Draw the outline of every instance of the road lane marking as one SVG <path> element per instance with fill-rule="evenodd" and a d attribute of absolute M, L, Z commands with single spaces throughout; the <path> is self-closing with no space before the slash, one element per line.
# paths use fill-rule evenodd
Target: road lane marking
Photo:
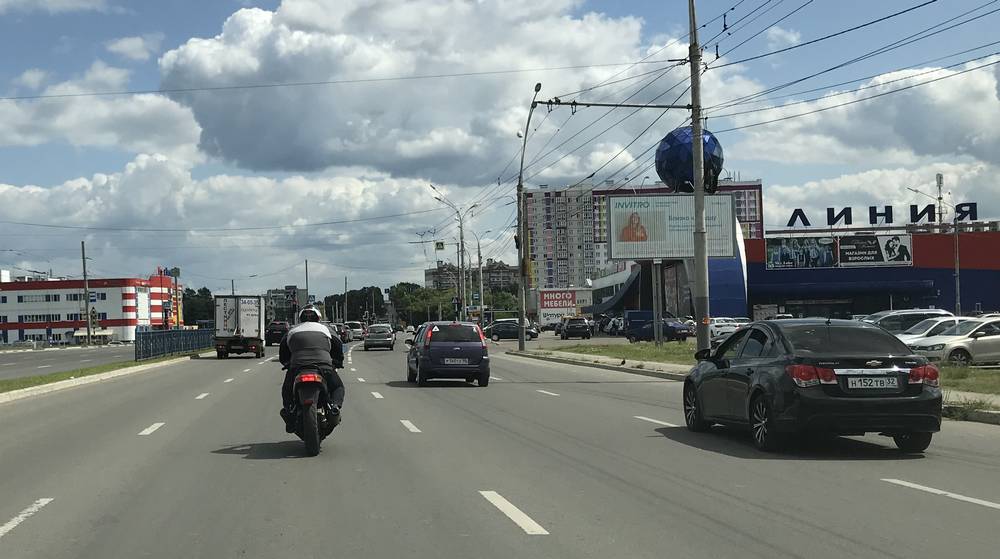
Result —
<path fill-rule="evenodd" d="M 148 436 L 156 431 L 166 423 L 160 422 L 156 422 L 158 423 L 154 423 L 142 431 L 137 434 L 140 436 Z"/>
<path fill-rule="evenodd" d="M 350 370 L 353 372 L 356 372 L 357 370 L 357 369 L 352 367 Z"/>
<path fill-rule="evenodd" d="M 383 395 L 378 392 L 373 392 L 375 391 L 371 392 L 372 396 L 376 399 L 383 399 Z"/>
<path fill-rule="evenodd" d="M 91 359 L 84 359 L 79 361 L 81 363 L 90 362 L 93 360 Z"/>
<path fill-rule="evenodd" d="M 642 416 L 632 416 L 636 419 L 642 420 L 648 422 L 664 426 L 671 427 L 680 427 L 675 424 L 654 419 Z"/>
<path fill-rule="evenodd" d="M 248 368 L 249 369 L 244 369 L 243 371 L 244 373 L 248 373 L 252 371 L 252 369 Z"/>
<path fill-rule="evenodd" d="M 491 376 L 490 379 L 492 380 L 501 381 L 504 380 L 500 377 L 495 376 Z"/>
<path fill-rule="evenodd" d="M 410 420 L 404 420 L 400 420 L 401 424 L 412 433 L 421 433 L 422 431 L 415 426 Z"/>
<path fill-rule="evenodd" d="M 265 360 L 257 363 L 257 365 L 262 365 L 267 363 L 271 360 Z"/>
<path fill-rule="evenodd" d="M 38 369 L 49 368 L 53 366 L 51 365 L 42 365 L 37 367 Z"/>
<path fill-rule="evenodd" d="M 551 392 L 545 390 L 538 389 L 536 392 L 552 396 L 559 396 L 559 394 Z"/>
<path fill-rule="evenodd" d="M 29 506 L 23 510 L 17 515 L 0 527 L 0 538 L 1 538 L 29 518 L 41 510 L 45 506 L 53 501 L 53 498 L 42 498 L 37 500 Z"/>
<path fill-rule="evenodd" d="M 358 377 L 357 380 L 362 383 L 364 383 L 367 381 L 364 378 L 360 377 Z"/>
<path fill-rule="evenodd" d="M 233 381 L 235 379 L 231 378 L 228 378 L 224 380 L 224 383 L 229 383 Z"/>
<path fill-rule="evenodd" d="M 946 491 L 897 479 L 891 479 L 883 478 L 882 481 L 905 487 L 918 490 L 937 495 L 951 498 L 957 500 L 995 509 L 1000 510 L 1000 503 L 997 503 Z"/>
<path fill-rule="evenodd" d="M 478 491 L 482 496 L 522 529 L 526 533 L 530 535 L 548 535 L 549 532 L 501 495 L 494 491 Z"/>
<path fill-rule="evenodd" d="M 195 397 L 196 400 L 200 400 L 205 398 L 210 395 L 207 392 L 206 393 L 202 393 Z"/>

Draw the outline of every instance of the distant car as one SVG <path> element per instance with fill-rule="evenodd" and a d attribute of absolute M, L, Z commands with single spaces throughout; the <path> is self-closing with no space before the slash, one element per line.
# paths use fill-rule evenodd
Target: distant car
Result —
<path fill-rule="evenodd" d="M 910 346 L 913 351 L 933 361 L 947 361 L 955 364 L 964 365 L 976 363 L 991 363 L 1000 362 L 1000 319 L 972 319 L 961 323 L 937 336 L 921 339 Z"/>
<path fill-rule="evenodd" d="M 894 334 L 899 334 L 920 322 L 928 318 L 953 316 L 952 313 L 942 309 L 906 309 L 902 310 L 895 310 L 883 311 L 869 315 L 862 320 L 865 322 L 875 324 Z"/>
<path fill-rule="evenodd" d="M 335 323 L 333 324 L 338 336 L 342 342 L 342 343 L 346 343 L 352 341 L 352 337 L 350 331 L 344 323 Z"/>
<path fill-rule="evenodd" d="M 289 329 L 289 323 L 286 321 L 272 321 L 267 327 L 265 333 L 265 345 L 277 345 L 288 331 Z"/>
<path fill-rule="evenodd" d="M 367 351 L 371 348 L 385 348 L 390 350 L 394 349 L 395 336 L 390 325 L 372 325 L 368 330 L 364 337 L 363 346 L 363 350 Z"/>
<path fill-rule="evenodd" d="M 350 330 L 352 339 L 357 340 L 363 339 L 365 331 L 364 325 L 358 321 L 348 321 L 344 323 L 346 327 Z"/>
<path fill-rule="evenodd" d="M 911 347 L 915 344 L 920 343 L 921 339 L 941 335 L 958 324 L 972 319 L 964 317 L 936 317 L 926 319 L 920 322 L 901 333 L 897 334 L 897 338 Z"/>
<path fill-rule="evenodd" d="M 517 324 L 517 319 L 498 319 L 483 329 L 485 336 L 496 341 L 503 339 L 518 339 L 519 335 Z M 539 335 L 538 330 L 532 326 L 528 326 L 525 331 L 526 339 L 536 339 Z"/>
<path fill-rule="evenodd" d="M 709 331 L 709 335 L 710 339 L 717 340 L 725 337 L 737 330 L 738 326 L 732 318 L 724 317 L 715 317 L 710 318 Z"/>
<path fill-rule="evenodd" d="M 683 386 L 683 407 L 688 430 L 705 431 L 714 423 L 749 428 L 756 448 L 767 451 L 779 450 L 791 434 L 813 432 L 841 435 L 887 434 L 903 452 L 921 452 L 929 446 L 933 433 L 940 431 L 942 402 L 938 368 L 922 356 L 916 355 L 894 336 L 874 325 L 848 320 L 792 319 L 758 322 L 737 331 L 715 351 L 701 350 L 695 354 L 699 362 L 690 372 Z"/>
<path fill-rule="evenodd" d="M 573 337 L 577 337 L 587 339 L 591 339 L 591 328 L 586 318 L 570 318 L 564 321 L 559 333 L 561 339 L 566 340 Z"/>
<path fill-rule="evenodd" d="M 117 340 L 113 340 L 109 342 L 108 345 L 124 345 L 121 341 Z"/>
<path fill-rule="evenodd" d="M 737 326 L 743 326 L 752 322 L 753 322 L 753 320 L 747 317 L 735 317 L 732 319 Z"/>
<path fill-rule="evenodd" d="M 415 338 L 404 340 L 409 347 L 406 359 L 407 382 L 416 382 L 422 386 L 426 385 L 428 380 L 437 378 L 464 379 L 468 382 L 476 381 L 481 388 L 487 386 L 490 379 L 490 364 L 487 345 L 482 331 L 477 324 L 469 322 L 440 322 L 427 322 L 418 329 Z"/>
<path fill-rule="evenodd" d="M 671 318 L 662 320 L 662 331 L 664 340 L 669 341 L 686 341 L 689 336 L 695 335 L 694 329 L 686 324 L 676 319 Z M 640 341 L 654 341 L 655 333 L 653 328 L 654 323 L 651 321 L 640 326 L 634 327 L 626 332 L 626 336 L 630 343 L 634 343 Z"/>

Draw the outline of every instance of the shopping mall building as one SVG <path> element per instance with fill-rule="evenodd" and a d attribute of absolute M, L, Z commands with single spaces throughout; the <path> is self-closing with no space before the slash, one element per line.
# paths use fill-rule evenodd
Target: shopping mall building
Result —
<path fill-rule="evenodd" d="M 84 280 L 80 279 L 68 279 L 37 277 L 12 277 L 8 271 L 0 271 L 0 342 L 7 343 L 34 341 L 45 341 L 57 344 L 74 344 L 85 340 L 87 329 Z M 116 341 L 133 342 L 137 330 L 172 328 L 183 322 L 182 287 L 174 278 L 165 274 L 163 269 L 148 278 L 89 279 L 90 308 L 97 318 L 96 328 L 91 329 L 91 338 L 101 342 Z"/>

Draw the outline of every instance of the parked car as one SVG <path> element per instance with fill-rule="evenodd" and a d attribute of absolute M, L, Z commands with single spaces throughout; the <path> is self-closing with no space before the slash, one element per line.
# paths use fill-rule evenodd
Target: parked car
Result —
<path fill-rule="evenodd" d="M 724 317 L 715 317 L 710 318 L 709 331 L 709 335 L 710 339 L 717 340 L 728 336 L 737 330 L 738 326 L 732 318 Z"/>
<path fill-rule="evenodd" d="M 512 326 L 515 333 L 513 338 L 506 338 L 502 337 L 501 339 L 518 339 L 517 327 L 518 319 L 514 318 L 505 318 L 503 319 L 497 319 L 487 327 L 499 324 L 509 324 Z M 539 335 L 539 331 L 536 326 L 533 325 L 526 321 L 526 333 L 527 339 L 536 339 Z M 491 337 L 488 333 L 486 337 L 490 338 Z"/>
<path fill-rule="evenodd" d="M 350 330 L 352 339 L 357 340 L 363 339 L 365 332 L 365 328 L 362 322 L 356 321 L 346 321 L 345 326 Z"/>
<path fill-rule="evenodd" d="M 891 310 L 883 311 L 869 315 L 862 320 L 865 322 L 875 324 L 894 334 L 899 334 L 927 318 L 931 318 L 953 316 L 952 313 L 942 309 L 907 309 L 903 310 Z"/>
<path fill-rule="evenodd" d="M 739 327 L 749 324 L 754 321 L 747 317 L 736 317 L 732 319 L 735 324 Z"/>
<path fill-rule="evenodd" d="M 519 333 L 516 321 L 498 320 L 489 325 L 483 329 L 485 337 L 497 341 L 504 339 L 518 339 Z M 525 330 L 526 339 L 536 339 L 540 333 L 532 327 Z"/>
<path fill-rule="evenodd" d="M 378 324 L 370 326 L 364 338 L 363 345 L 363 350 L 367 351 L 371 348 L 385 348 L 390 350 L 394 350 L 395 335 L 391 326 L 384 324 Z"/>
<path fill-rule="evenodd" d="M 464 379 L 468 382 L 476 381 L 481 388 L 487 386 L 490 379 L 490 364 L 487 345 L 482 331 L 477 324 L 470 322 L 454 322 L 437 321 L 425 323 L 418 329 L 414 338 L 404 341 L 409 347 L 406 359 L 407 382 L 416 382 L 423 387 L 429 379 L 440 378 Z"/>
<path fill-rule="evenodd" d="M 922 356 L 916 355 L 893 335 L 871 324 L 849 320 L 794 319 L 758 322 L 737 331 L 715 351 L 701 350 L 695 354 L 699 362 L 691 371 L 683 387 L 683 406 L 688 429 L 703 432 L 715 423 L 749 428 L 755 445 L 763 451 L 779 450 L 792 433 L 815 432 L 837 435 L 860 435 L 871 432 L 889 435 L 903 452 L 921 452 L 929 446 L 933 433 L 940 430 L 942 401 L 938 368 Z"/>
<path fill-rule="evenodd" d="M 277 345 L 288 331 L 289 329 L 289 323 L 286 321 L 272 321 L 267 327 L 265 331 L 265 345 Z"/>
<path fill-rule="evenodd" d="M 937 317 L 926 319 L 897 335 L 900 340 L 910 346 L 921 341 L 922 338 L 927 338 L 939 335 L 959 324 L 972 319 L 964 317 Z"/>
<path fill-rule="evenodd" d="M 566 340 L 573 337 L 577 337 L 587 339 L 591 339 L 591 331 L 590 326 L 586 318 L 578 317 L 563 320 L 563 325 L 559 332 L 560 338 Z"/>
<path fill-rule="evenodd" d="M 975 363 L 987 363 L 1000 362 L 1000 319 L 989 319 L 985 320 L 973 319 L 963 322 L 937 336 L 921 339 L 911 345 L 913 351 L 933 361 L 948 361 L 956 364 L 965 365 Z"/>
<path fill-rule="evenodd" d="M 686 341 L 688 337 L 695 335 L 695 330 L 691 327 L 677 319 L 662 319 L 662 329 L 664 341 Z M 648 322 L 644 324 L 636 326 L 626 332 L 626 336 L 630 343 L 634 343 L 640 341 L 654 341 L 654 322 Z"/>

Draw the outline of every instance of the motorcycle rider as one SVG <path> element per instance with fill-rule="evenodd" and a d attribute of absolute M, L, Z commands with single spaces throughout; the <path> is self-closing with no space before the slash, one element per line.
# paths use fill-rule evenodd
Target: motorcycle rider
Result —
<path fill-rule="evenodd" d="M 295 418 L 291 411 L 293 403 L 292 389 L 297 372 L 304 367 L 316 368 L 325 378 L 331 404 L 334 424 L 340 424 L 340 411 L 343 405 L 345 394 L 345 387 L 336 369 L 343 367 L 344 357 L 342 341 L 320 322 L 320 313 L 313 306 L 306 306 L 299 313 L 299 324 L 289 330 L 281 339 L 279 351 L 279 360 L 286 368 L 286 373 L 282 388 L 282 400 L 283 404 L 280 414 L 286 425 L 286 432 L 293 433 Z"/>

